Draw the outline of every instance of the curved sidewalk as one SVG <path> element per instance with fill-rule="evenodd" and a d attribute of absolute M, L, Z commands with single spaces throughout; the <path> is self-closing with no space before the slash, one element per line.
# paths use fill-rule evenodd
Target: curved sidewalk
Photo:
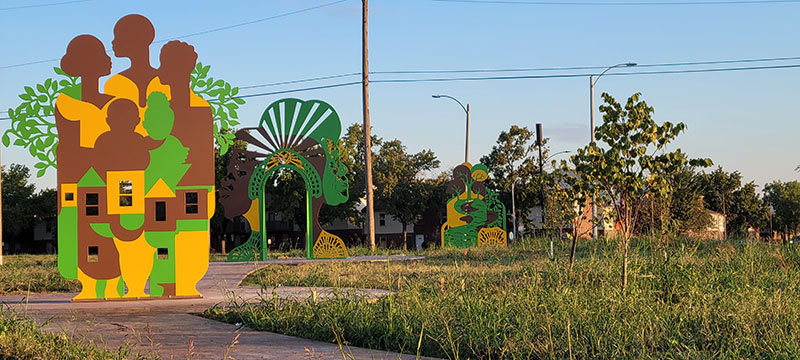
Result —
<path fill-rule="evenodd" d="M 150 354 L 157 353 L 163 358 L 187 358 L 187 353 L 198 359 L 221 359 L 234 340 L 238 341 L 226 354 L 237 359 L 341 359 L 343 355 L 338 345 L 250 329 L 203 318 L 195 315 L 215 305 L 226 302 L 226 298 L 232 295 L 245 300 L 258 298 L 261 289 L 239 286 L 240 281 L 250 272 L 275 264 L 289 265 L 316 262 L 363 262 L 386 261 L 386 257 L 371 256 L 334 260 L 281 259 L 264 262 L 230 263 L 212 262 L 205 278 L 197 284 L 203 298 L 193 299 L 92 302 L 70 303 L 74 293 L 42 294 L 0 296 L 0 303 L 12 307 L 18 315 L 34 317 L 48 331 L 65 331 L 80 341 L 94 341 L 98 346 L 113 349 L 128 343 L 134 353 Z M 279 287 L 269 290 L 280 297 L 302 299 L 310 297 L 313 290 L 320 297 L 330 296 L 332 288 Z M 414 355 L 406 355 L 346 346 L 344 352 L 356 359 L 416 359 Z M 367 296 L 382 296 L 388 293 L 384 290 L 352 289 Z M 389 261 L 410 261 L 422 259 L 422 257 L 392 256 Z"/>

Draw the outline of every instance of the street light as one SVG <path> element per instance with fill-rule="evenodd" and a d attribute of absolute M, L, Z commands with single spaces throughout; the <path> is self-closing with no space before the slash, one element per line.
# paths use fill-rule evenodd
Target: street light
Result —
<path fill-rule="evenodd" d="M 448 98 L 453 100 L 459 104 L 466 113 L 466 126 L 465 149 L 465 162 L 468 162 L 469 144 L 469 130 L 470 110 L 470 106 L 468 103 L 465 107 L 460 101 L 453 97 L 448 95 L 437 94 L 431 96 L 434 98 Z"/>
<path fill-rule="evenodd" d="M 598 75 L 595 80 L 594 75 L 589 75 L 590 91 L 590 125 L 591 143 L 595 142 L 594 108 L 594 87 L 602 75 L 615 68 L 620 67 L 631 67 L 639 65 L 635 62 L 631 62 L 627 63 L 622 63 L 611 66 L 607 68 Z M 596 215 L 596 210 L 595 197 L 593 194 L 592 199 L 592 234 L 593 238 L 597 238 L 597 228 L 594 222 Z"/>

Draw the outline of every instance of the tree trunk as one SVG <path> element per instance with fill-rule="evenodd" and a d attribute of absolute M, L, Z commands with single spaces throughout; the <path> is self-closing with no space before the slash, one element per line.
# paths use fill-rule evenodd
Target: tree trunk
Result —
<path fill-rule="evenodd" d="M 569 269 L 569 271 L 571 271 L 573 267 L 574 263 L 577 241 L 577 236 L 578 232 L 577 230 L 577 226 L 575 226 L 573 232 L 572 244 L 570 252 Z"/>
<path fill-rule="evenodd" d="M 626 234 L 624 241 L 623 257 L 622 274 L 622 291 L 624 296 L 626 291 L 627 285 L 628 262 L 629 239 Z"/>
<path fill-rule="evenodd" d="M 406 224 L 404 223 L 402 223 L 403 229 L 403 250 L 406 251 L 407 251 L 407 233 Z"/>

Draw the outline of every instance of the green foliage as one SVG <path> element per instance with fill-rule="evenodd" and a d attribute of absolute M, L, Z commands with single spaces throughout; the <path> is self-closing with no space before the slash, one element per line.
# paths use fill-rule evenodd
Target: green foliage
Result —
<path fill-rule="evenodd" d="M 681 123 L 674 124 L 667 122 L 659 125 L 652 118 L 653 109 L 643 101 L 639 101 L 640 94 L 635 94 L 630 97 L 624 107 L 608 94 L 602 93 L 606 104 L 601 106 L 604 122 L 596 130 L 597 139 L 605 143 L 607 147 L 601 147 L 596 143 L 592 143 L 581 149 L 570 159 L 578 173 L 587 178 L 597 195 L 598 203 L 612 206 L 624 238 L 629 239 L 640 214 L 641 205 L 648 198 L 669 196 L 670 189 L 669 176 L 688 164 L 695 166 L 709 166 L 712 162 L 708 159 L 688 159 L 680 149 L 667 153 L 666 146 L 685 130 L 685 125 Z"/>
<path fill-rule="evenodd" d="M 622 250 L 622 289 L 627 287 L 627 262 L 629 241 L 640 218 L 642 208 L 648 199 L 666 198 L 671 192 L 669 177 L 686 165 L 699 166 L 711 166 L 711 159 L 688 159 L 680 149 L 668 153 L 666 146 L 685 130 L 685 125 L 681 123 L 673 124 L 667 121 L 660 125 L 652 119 L 653 108 L 643 101 L 639 101 L 640 94 L 636 93 L 629 98 L 624 106 L 620 104 L 609 94 L 602 93 L 605 103 L 599 109 L 604 113 L 603 122 L 595 131 L 598 140 L 605 143 L 605 147 L 600 147 L 595 141 L 580 149 L 570 159 L 578 173 L 588 181 L 597 203 L 611 207 L 621 236 L 624 240 Z"/>
<path fill-rule="evenodd" d="M 190 88 L 199 96 L 203 97 L 209 104 L 211 108 L 214 120 L 214 136 L 221 154 L 225 154 L 234 142 L 235 136 L 233 131 L 230 131 L 233 127 L 239 124 L 237 110 L 239 106 L 244 104 L 245 100 L 237 96 L 239 92 L 239 88 L 233 86 L 229 83 L 221 79 L 216 79 L 208 76 L 210 65 L 203 66 L 202 62 L 198 62 L 191 75 L 190 82 Z"/>
<path fill-rule="evenodd" d="M 700 182 L 706 206 L 710 209 L 726 215 L 726 221 L 729 233 L 746 234 L 748 227 L 758 227 L 765 224 L 768 216 L 768 210 L 766 205 L 759 197 L 754 182 L 742 184 L 742 176 L 737 170 L 729 173 L 718 167 L 711 172 L 701 175 Z"/>
<path fill-rule="evenodd" d="M 38 160 L 34 166 L 37 170 L 37 177 L 42 177 L 49 168 L 56 168 L 56 149 L 58 142 L 57 132 L 55 122 L 52 118 L 55 112 L 55 100 L 61 92 L 70 91 L 75 92 L 70 94 L 80 98 L 80 89 L 77 77 L 70 77 L 59 68 L 53 67 L 54 72 L 62 77 L 50 78 L 34 86 L 24 86 L 24 92 L 18 95 L 22 102 L 15 108 L 8 108 L 8 114 L 11 120 L 11 127 L 3 133 L 2 142 L 5 147 L 10 146 L 13 137 L 13 145 L 28 149 L 30 155 Z"/>
<path fill-rule="evenodd" d="M 570 274 L 564 261 L 551 261 L 543 255 L 548 239 L 529 239 L 508 249 L 433 250 L 425 252 L 426 259 L 418 262 L 307 264 L 296 266 L 276 266 L 253 273 L 243 283 L 265 287 L 264 298 L 258 302 L 237 301 L 208 310 L 206 316 L 232 323 L 243 323 L 250 328 L 333 342 L 337 336 L 350 345 L 442 358 L 458 359 L 700 359 L 709 358 L 752 359 L 797 358 L 800 354 L 800 278 L 791 275 L 800 270 L 800 251 L 795 247 L 781 247 L 741 241 L 698 241 L 677 238 L 665 249 L 645 238 L 631 241 L 632 280 L 629 295 L 620 301 L 620 290 L 609 280 L 619 275 L 620 258 L 614 256 L 618 245 L 603 240 L 586 242 L 577 251 L 582 255 Z M 331 286 L 339 288 L 331 300 L 284 301 L 270 296 L 272 286 Z M 390 289 L 392 293 L 379 299 L 359 298 L 345 288 L 366 288 Z M 556 241 L 555 258 L 563 260 L 569 248 Z"/>
<path fill-rule="evenodd" d="M 490 188 L 496 189 L 500 195 L 500 199 L 505 205 L 508 210 L 512 209 L 511 193 L 512 183 L 516 182 L 514 189 L 516 209 L 518 213 L 518 224 L 526 221 L 532 208 L 540 203 L 539 191 L 541 186 L 539 182 L 538 147 L 533 136 L 535 134 L 526 127 L 520 127 L 513 124 L 508 131 L 502 131 L 499 135 L 495 144 L 488 155 L 481 157 L 480 163 L 486 165 L 491 176 L 486 182 Z M 543 157 L 547 158 L 549 151 L 547 144 L 547 139 L 544 139 Z"/>
<path fill-rule="evenodd" d="M 779 181 L 774 181 L 765 186 L 764 193 L 764 200 L 774 208 L 773 226 L 785 234 L 785 236 L 793 236 L 800 228 L 800 182 L 796 181 L 783 182 Z"/>
<path fill-rule="evenodd" d="M 57 196 L 54 189 L 46 189 L 37 193 L 35 185 L 28 183 L 30 176 L 30 169 L 17 163 L 2 167 L 3 233 L 7 243 L 26 233 L 32 234 L 33 229 L 37 222 L 54 218 L 56 214 L 56 204 Z"/>
<path fill-rule="evenodd" d="M 39 84 L 24 87 L 24 92 L 18 95 L 24 101 L 15 108 L 9 108 L 8 113 L 11 120 L 11 127 L 3 133 L 2 144 L 7 147 L 12 144 L 26 148 L 37 161 L 34 166 L 37 170 L 37 177 L 43 176 L 49 168 L 56 168 L 56 147 L 58 143 L 56 124 L 51 118 L 55 112 L 55 100 L 62 91 L 77 99 L 81 99 L 79 77 L 71 77 L 55 66 L 54 71 L 60 78 L 50 78 Z M 222 80 L 207 76 L 211 67 L 198 63 L 191 76 L 191 89 L 199 96 L 203 97 L 210 104 L 214 120 L 214 137 L 222 153 L 225 154 L 234 141 L 234 134 L 228 130 L 239 124 L 237 109 L 246 102 L 237 96 L 240 89 Z"/>
<path fill-rule="evenodd" d="M 414 154 L 407 153 L 406 148 L 399 139 L 383 142 L 375 160 L 374 167 L 375 171 L 374 176 L 376 188 L 376 200 L 383 204 L 387 213 L 391 215 L 403 225 L 403 231 L 405 235 L 405 226 L 419 221 L 426 208 L 428 198 L 432 189 L 421 177 L 424 172 L 430 171 L 438 167 L 440 163 L 431 150 L 423 150 Z M 407 241 L 403 241 L 404 249 Z"/>

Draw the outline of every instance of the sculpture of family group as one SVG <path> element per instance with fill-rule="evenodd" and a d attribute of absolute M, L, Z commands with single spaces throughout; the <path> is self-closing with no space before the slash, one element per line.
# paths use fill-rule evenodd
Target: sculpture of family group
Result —
<path fill-rule="evenodd" d="M 190 76 L 198 61 L 194 47 L 182 41 L 169 41 L 160 48 L 158 69 L 150 65 L 150 48 L 156 31 L 150 21 L 142 15 L 127 15 L 119 20 L 114 27 L 113 56 L 130 59 L 130 67 L 110 77 L 100 92 L 99 79 L 111 73 L 111 60 L 102 42 L 92 35 L 80 35 L 71 40 L 61 61 L 61 70 L 70 76 L 81 78 L 78 86 L 63 90 L 56 100 L 55 116 L 59 142 L 56 149 L 58 194 L 58 268 L 63 277 L 80 281 L 83 289 L 74 300 L 96 299 L 193 297 L 200 296 L 195 284 L 206 274 L 209 257 L 209 221 L 215 210 L 213 116 L 209 104 L 190 90 Z"/>

